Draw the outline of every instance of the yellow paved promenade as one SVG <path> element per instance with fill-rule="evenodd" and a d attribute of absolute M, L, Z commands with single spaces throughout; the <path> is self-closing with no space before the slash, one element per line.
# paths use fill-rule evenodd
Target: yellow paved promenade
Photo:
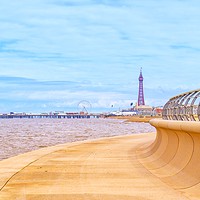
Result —
<path fill-rule="evenodd" d="M 79 142 L 51 147 L 42 149 L 14 157 L 6 160 L 0 161 L 0 200 L 180 200 L 190 199 L 185 196 L 181 192 L 170 187 L 163 182 L 149 171 L 140 163 L 136 152 L 140 149 L 146 147 L 155 140 L 156 134 L 152 133 L 150 134 L 141 134 L 101 139 L 92 141 Z"/>

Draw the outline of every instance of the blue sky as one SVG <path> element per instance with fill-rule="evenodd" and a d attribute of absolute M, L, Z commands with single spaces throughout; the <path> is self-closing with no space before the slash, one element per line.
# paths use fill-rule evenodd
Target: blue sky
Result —
<path fill-rule="evenodd" d="M 164 105 L 170 97 L 189 90 L 200 88 L 199 76 L 200 48 L 200 2 L 196 0 L 70 0 L 24 0 L 16 1 L 10 0 L 4 1 L 0 0 L 0 108 L 0 113 L 13 111 L 38 112 L 46 112 L 58 110 L 77 111 L 78 102 L 85 99 L 92 104 L 92 111 L 107 111 L 122 108 L 129 108 L 131 102 L 136 103 L 138 92 L 138 79 L 140 68 L 143 67 L 145 100 L 146 104 L 154 106 Z"/>

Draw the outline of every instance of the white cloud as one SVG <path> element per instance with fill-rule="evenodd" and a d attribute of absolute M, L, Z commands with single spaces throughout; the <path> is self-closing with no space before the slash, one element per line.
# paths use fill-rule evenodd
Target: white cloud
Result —
<path fill-rule="evenodd" d="M 129 99 L 137 99 L 138 75 L 140 67 L 143 67 L 144 82 L 146 90 L 145 97 L 150 104 L 154 104 L 167 101 L 170 95 L 180 91 L 199 88 L 199 60 L 200 44 L 199 37 L 200 29 L 198 20 L 200 16 L 199 8 L 200 3 L 194 0 L 186 1 L 172 0 L 168 1 L 144 0 L 139 1 L 125 0 L 108 1 L 90 0 L 78 0 L 74 1 L 68 0 L 22 0 L 18 2 L 8 1 L 1 2 L 0 13 L 1 26 L 0 31 L 0 76 L 21 77 L 33 79 L 38 81 L 36 85 L 26 83 L 18 85 L 6 85 L 8 92 L 3 86 L 5 82 L 0 87 L 1 98 L 9 100 L 14 97 L 18 100 L 25 99 L 30 102 L 41 101 L 53 101 L 57 104 L 67 103 L 66 98 L 72 102 L 76 102 L 84 97 L 94 102 L 95 107 L 108 107 L 110 103 L 115 104 L 119 107 L 128 106 Z M 51 84 L 52 88 L 45 86 L 43 81 L 70 81 L 78 84 L 59 84 L 59 88 Z M 169 95 L 161 95 L 159 88 Z M 89 82 L 83 86 L 82 82 Z"/>

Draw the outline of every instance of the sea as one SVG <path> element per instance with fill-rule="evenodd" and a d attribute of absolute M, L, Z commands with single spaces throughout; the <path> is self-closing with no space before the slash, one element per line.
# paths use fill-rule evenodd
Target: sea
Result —
<path fill-rule="evenodd" d="M 106 119 L 102 118 L 98 119 L 94 118 L 90 119 L 50 119 L 0 119 L 0 160 L 15 156 L 20 154 L 49 146 L 53 146 L 58 144 L 69 143 L 77 141 L 89 140 L 104 137 L 108 137 L 122 135 L 137 134 L 151 132 L 155 132 L 155 128 L 150 125 L 151 124 L 145 123 L 127 122 L 123 120 L 110 119 Z"/>

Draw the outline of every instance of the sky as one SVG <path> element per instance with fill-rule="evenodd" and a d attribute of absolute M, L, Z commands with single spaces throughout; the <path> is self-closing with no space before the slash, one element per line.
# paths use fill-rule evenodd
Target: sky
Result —
<path fill-rule="evenodd" d="M 138 95 L 138 79 L 141 66 L 143 71 L 145 104 L 153 106 L 163 106 L 171 97 L 181 93 L 200 88 L 199 76 L 200 72 L 200 0 L 76 0 L 21 0 L 17 1 L 9 0 L 5 1 L 0 0 L 0 113 L 13 112 L 40 112 L 63 111 L 76 112 L 81 110 L 79 102 L 84 100 L 91 105 L 90 112 L 104 112 L 130 108 L 130 103 L 136 103 Z"/>

